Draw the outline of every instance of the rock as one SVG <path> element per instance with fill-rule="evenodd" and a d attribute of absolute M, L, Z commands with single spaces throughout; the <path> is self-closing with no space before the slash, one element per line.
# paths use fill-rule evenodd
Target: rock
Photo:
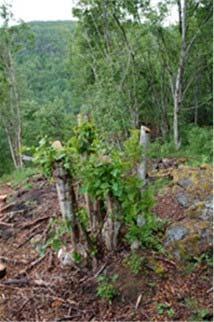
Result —
<path fill-rule="evenodd" d="M 69 266 L 76 267 L 77 265 L 83 267 L 87 265 L 87 253 L 84 247 L 85 246 L 81 244 L 77 244 L 76 248 L 76 252 L 72 249 L 69 250 L 64 247 L 59 250 L 57 256 L 62 266 Z M 79 261 L 77 258 L 79 255 Z"/>
<path fill-rule="evenodd" d="M 203 209 L 202 214 L 198 217 L 203 220 L 207 220 L 211 222 L 212 222 L 213 218 L 213 208 L 209 207 L 205 207 L 205 209 Z"/>
<path fill-rule="evenodd" d="M 183 260 L 198 256 L 208 249 L 212 244 L 212 227 L 209 221 L 204 221 L 197 219 L 192 219 L 186 218 L 180 222 L 171 225 L 167 230 L 165 235 L 165 239 L 164 243 L 168 250 L 176 257 L 181 260 Z"/>
<path fill-rule="evenodd" d="M 182 179 L 178 181 L 178 185 L 179 185 L 184 188 L 186 189 L 187 188 L 193 184 L 193 181 L 189 178 L 182 178 Z"/>
<path fill-rule="evenodd" d="M 74 260 L 72 254 L 72 252 L 68 252 L 65 248 L 61 248 L 58 252 L 58 255 L 57 256 L 60 261 L 60 263 L 64 266 L 73 266 L 74 264 Z"/>
<path fill-rule="evenodd" d="M 133 241 L 135 242 L 132 242 L 131 246 L 131 250 L 134 251 L 135 251 L 141 248 L 141 242 L 137 240 Z"/>
<path fill-rule="evenodd" d="M 182 240 L 188 233 L 188 229 L 185 227 L 181 226 L 177 226 L 177 224 L 173 225 L 167 230 L 166 235 L 165 241 L 165 245 L 169 245 L 172 242 Z"/>
<path fill-rule="evenodd" d="M 42 234 L 38 234 L 36 235 L 32 238 L 31 239 L 31 243 L 32 247 L 38 250 L 40 249 L 42 245 L 42 240 L 43 236 Z"/>
<path fill-rule="evenodd" d="M 198 220 L 208 221 L 212 223 L 213 217 L 213 203 L 208 199 L 207 201 L 203 202 L 199 202 L 197 201 L 190 207 L 185 211 L 185 216 L 189 218 L 200 219 Z"/>
<path fill-rule="evenodd" d="M 144 216 L 142 215 L 138 215 L 137 218 L 137 223 L 138 227 L 142 227 L 146 224 L 146 220 Z"/>
<path fill-rule="evenodd" d="M 176 199 L 181 206 L 185 208 L 187 208 L 189 205 L 189 200 L 186 194 L 182 192 L 181 192 L 176 195 Z"/>

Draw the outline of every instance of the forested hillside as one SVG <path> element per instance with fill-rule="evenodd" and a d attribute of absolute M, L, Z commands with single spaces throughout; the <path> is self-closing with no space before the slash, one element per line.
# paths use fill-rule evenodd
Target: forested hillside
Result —
<path fill-rule="evenodd" d="M 27 24 L 19 37 L 21 43 L 21 47 L 15 55 L 16 66 L 18 77 L 21 82 L 20 86 L 23 124 L 23 136 L 24 144 L 28 145 L 37 144 L 39 139 L 46 134 L 61 138 L 63 137 L 62 129 L 66 129 L 65 120 L 65 115 L 69 114 L 73 111 L 72 107 L 71 88 L 71 72 L 69 66 L 68 58 L 72 32 L 74 28 L 75 24 L 70 21 L 57 21 L 55 22 L 34 22 Z M 0 154 L 1 164 L 0 173 L 2 174 L 12 169 L 12 162 L 5 133 L 1 126 Z"/>

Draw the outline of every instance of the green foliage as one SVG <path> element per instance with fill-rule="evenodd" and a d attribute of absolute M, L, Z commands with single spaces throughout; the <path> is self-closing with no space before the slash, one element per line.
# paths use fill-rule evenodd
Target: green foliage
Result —
<path fill-rule="evenodd" d="M 192 165 L 199 165 L 202 163 L 208 163 L 212 162 L 213 153 L 212 152 L 212 138 L 213 140 L 212 132 L 212 128 L 208 127 L 204 127 L 204 128 L 196 126 L 189 125 L 188 127 L 187 124 L 183 130 L 183 145 L 179 151 L 175 150 L 173 142 L 169 139 L 164 141 L 162 139 L 158 139 L 151 144 L 149 151 L 149 156 L 152 158 L 180 157 L 186 157 Z"/>
<path fill-rule="evenodd" d="M 28 167 L 26 168 L 15 170 L 11 173 L 7 175 L 2 176 L 0 180 L 0 183 L 10 182 L 14 188 L 20 185 L 29 185 L 27 182 L 29 178 L 38 173 L 37 169 Z"/>
<path fill-rule="evenodd" d="M 58 252 L 63 245 L 64 245 L 63 238 L 66 234 L 69 234 L 70 236 L 70 226 L 65 220 L 59 219 L 51 219 L 50 226 L 50 234 L 48 239 L 44 245 L 40 248 L 40 253 L 43 255 L 45 253 L 47 248 L 50 247 L 55 251 Z"/>
<path fill-rule="evenodd" d="M 186 128 L 185 133 L 186 146 L 183 148 L 185 148 L 185 152 L 199 164 L 202 163 L 207 163 L 212 162 L 213 153 L 212 148 L 213 150 L 213 136 L 212 129 L 208 127 L 206 128 L 199 127 L 195 126 L 190 126 Z"/>
<path fill-rule="evenodd" d="M 133 274 L 138 274 L 142 270 L 142 266 L 144 262 L 145 259 L 136 253 L 133 253 L 129 255 L 128 258 L 126 258 L 125 262 L 126 264 L 130 269 Z"/>
<path fill-rule="evenodd" d="M 161 304 L 157 304 L 157 311 L 159 315 L 163 315 L 166 312 L 169 318 L 173 318 L 175 314 L 175 311 L 172 309 L 168 303 L 159 303 Z"/>
<path fill-rule="evenodd" d="M 117 280 L 118 276 L 119 275 L 114 275 L 111 277 L 109 277 L 105 275 L 102 275 L 97 278 L 98 284 L 97 291 L 97 295 L 102 298 L 108 300 L 111 304 L 112 302 L 112 301 L 118 294 L 118 290 L 115 288 L 114 283 Z"/>
<path fill-rule="evenodd" d="M 199 303 L 198 303 L 197 299 L 193 298 L 186 298 L 185 301 L 185 305 L 192 314 L 190 319 L 188 320 L 191 321 L 210 321 L 212 316 L 207 308 L 200 307 Z"/>
<path fill-rule="evenodd" d="M 137 169 L 143 151 L 139 147 L 139 131 L 132 131 L 130 138 L 124 144 L 121 150 L 109 146 L 107 148 L 95 128 L 92 122 L 85 122 L 74 130 L 74 135 L 62 149 L 58 150 L 54 149 L 46 138 L 42 139 L 38 148 L 36 148 L 35 161 L 43 170 L 44 174 L 52 176 L 55 162 L 59 162 L 70 173 L 72 177 L 81 182 L 81 193 L 87 192 L 93 199 L 102 200 L 105 204 L 107 196 L 114 199 L 120 206 L 117 210 L 116 216 L 123 220 L 128 227 L 127 240 L 131 243 L 136 240 L 140 241 L 144 247 L 150 247 L 160 249 L 160 243 L 158 238 L 154 238 L 154 234 L 158 232 L 163 226 L 161 222 L 156 219 L 151 210 L 154 205 L 154 189 L 143 189 L 143 182 L 138 178 Z M 82 225 L 87 229 L 88 219 L 86 212 L 82 209 L 79 210 L 79 219 Z M 142 228 L 137 225 L 137 216 L 143 214 L 145 219 L 145 224 Z"/>
<path fill-rule="evenodd" d="M 133 199 L 133 204 L 126 202 L 126 209 L 127 211 L 125 217 L 125 221 L 129 228 L 128 233 L 126 237 L 130 244 L 136 240 L 139 240 L 142 244 L 143 247 L 153 248 L 161 251 L 161 243 L 157 235 L 158 231 L 163 230 L 163 223 L 158 219 L 154 215 L 151 211 L 154 205 L 154 196 L 152 190 L 148 189 L 143 192 L 141 197 L 137 201 Z M 146 223 L 141 227 L 138 226 L 136 220 L 138 215 L 142 215 Z M 129 195 L 126 196 L 129 198 Z"/>

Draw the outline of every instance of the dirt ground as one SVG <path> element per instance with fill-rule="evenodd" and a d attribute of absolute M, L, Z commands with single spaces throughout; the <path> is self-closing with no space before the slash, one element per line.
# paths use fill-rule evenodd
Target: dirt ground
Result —
<path fill-rule="evenodd" d="M 85 269 L 81 270 L 74 267 L 62 267 L 54 251 L 48 248 L 44 256 L 40 256 L 32 242 L 38 234 L 45 241 L 49 230 L 51 217 L 60 217 L 56 196 L 55 188 L 41 177 L 37 176 L 29 180 L 30 187 L 26 188 L 20 187 L 15 191 L 8 185 L 0 187 L 0 195 L 7 195 L 6 201 L 0 201 L 0 259 L 7 267 L 6 275 L 0 280 L 0 321 L 212 321 L 212 268 L 204 261 L 186 263 L 185 265 L 157 252 L 145 250 L 139 253 L 145 260 L 142 264 L 142 270 L 137 274 L 133 274 L 127 266 L 125 260 L 131 251 L 123 245 L 116 252 L 99 261 L 94 271 Z M 111 303 L 97 296 L 97 276 L 102 273 L 119 275 L 115 283 L 118 294 Z M 182 209 L 169 194 L 159 198 L 155 211 L 163 219 L 172 216 L 174 222 L 182 217 Z"/>

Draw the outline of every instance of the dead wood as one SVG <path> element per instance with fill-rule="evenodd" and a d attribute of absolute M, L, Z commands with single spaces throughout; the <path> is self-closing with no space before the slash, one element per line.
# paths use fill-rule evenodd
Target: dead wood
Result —
<path fill-rule="evenodd" d="M 31 262 L 29 266 L 28 266 L 23 270 L 19 272 L 16 276 L 16 278 L 17 278 L 22 275 L 29 273 L 33 268 L 42 262 L 45 258 L 47 254 L 47 252 L 45 255 L 36 259 L 32 262 Z"/>
<path fill-rule="evenodd" d="M 20 210 L 8 212 L 1 218 L 2 221 L 7 220 L 5 219 L 9 220 L 13 219 L 17 214 L 24 214 L 26 211 L 26 209 L 22 209 Z"/>
<path fill-rule="evenodd" d="M 7 210 L 12 207 L 17 203 L 13 201 L 14 202 L 12 202 L 9 204 L 1 208 L 0 207 L 0 212 L 5 212 L 3 211 Z"/>
<path fill-rule="evenodd" d="M 21 265 L 29 263 L 25 260 L 18 259 L 14 259 L 3 256 L 0 256 L 0 260 L 1 260 L 7 263 L 11 263 L 16 265 L 21 264 Z"/>
<path fill-rule="evenodd" d="M 8 223 L 6 223 L 2 221 L 0 221 L 0 227 L 2 225 L 3 226 L 10 227 L 14 227 L 14 224 Z"/>
<path fill-rule="evenodd" d="M 17 249 L 22 247 L 23 246 L 29 241 L 36 235 L 40 233 L 40 232 L 37 231 L 37 230 L 42 224 L 43 223 L 39 223 L 36 227 L 33 227 L 33 230 L 32 228 L 27 238 L 22 242 L 18 245 L 16 247 Z"/>
<path fill-rule="evenodd" d="M 20 225 L 21 229 L 25 229 L 35 225 L 36 224 L 42 221 L 49 219 L 51 216 L 44 216 L 37 219 L 32 221 L 25 224 Z"/>

